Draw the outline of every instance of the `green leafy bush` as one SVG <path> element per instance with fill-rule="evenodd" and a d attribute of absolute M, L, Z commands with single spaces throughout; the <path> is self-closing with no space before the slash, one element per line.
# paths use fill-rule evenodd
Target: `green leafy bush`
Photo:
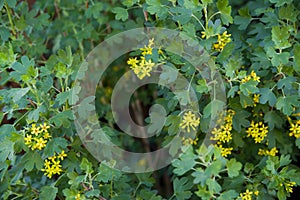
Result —
<path fill-rule="evenodd" d="M 300 63 L 300 2 L 296 0 L 253 0 L 249 1 L 227 0 L 107 0 L 102 1 L 84 0 L 58 0 L 30 1 L 0 0 L 0 43 L 0 122 L 0 199 L 172 199 L 278 199 L 297 198 L 298 188 L 300 184 L 299 154 L 300 144 L 300 85 L 299 81 Z M 149 173 L 125 173 L 114 168 L 117 160 L 99 161 L 85 148 L 74 124 L 72 109 L 78 106 L 79 94 L 82 89 L 77 79 L 85 75 L 82 67 L 86 56 L 100 43 L 127 29 L 161 27 L 178 31 L 180 36 L 190 45 L 197 41 L 210 57 L 208 64 L 214 69 L 205 73 L 197 66 L 193 66 L 183 58 L 166 50 L 164 46 L 156 49 L 153 45 L 156 41 L 150 38 L 147 45 L 120 57 L 113 62 L 98 85 L 95 96 L 98 119 L 87 118 L 90 122 L 99 121 L 114 144 L 133 152 L 149 152 L 157 149 L 174 139 L 177 146 L 181 146 L 182 152 L 168 167 Z M 128 71 L 133 78 L 146 79 L 161 68 L 162 72 L 159 80 L 163 83 L 173 83 L 179 73 L 189 81 L 189 86 L 175 94 L 171 90 L 155 85 L 146 85 L 132 96 L 130 106 L 131 114 L 136 122 L 141 125 L 149 124 L 149 133 L 156 135 L 147 140 L 126 136 L 117 128 L 110 104 L 114 86 L 120 77 Z M 219 82 L 209 80 L 204 76 L 213 77 L 215 70 L 221 74 L 226 90 L 226 103 L 210 96 Z M 180 110 L 180 104 L 193 105 L 194 101 L 188 97 L 192 88 L 196 93 L 198 106 L 196 110 L 192 109 Z M 83 110 L 77 111 L 83 116 L 91 107 L 92 99 L 87 99 Z M 154 102 L 166 108 L 164 113 L 159 108 L 147 114 Z M 211 131 L 209 123 L 212 118 L 219 118 Z M 191 134 L 186 137 L 176 136 L 181 130 Z M 142 166 L 151 161 L 144 159 L 137 162 Z M 213 145 L 203 145 L 208 137 Z M 170 154 L 177 154 L 176 148 L 170 148 Z M 167 63 L 174 71 L 163 67 Z"/>

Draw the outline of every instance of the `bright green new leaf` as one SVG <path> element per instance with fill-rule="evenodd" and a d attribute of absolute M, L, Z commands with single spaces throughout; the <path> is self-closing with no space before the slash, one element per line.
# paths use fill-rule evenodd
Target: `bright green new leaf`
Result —
<path fill-rule="evenodd" d="M 235 177 L 239 175 L 239 171 L 241 170 L 242 166 L 242 165 L 239 161 L 238 163 L 234 157 L 232 160 L 231 158 L 228 162 L 227 160 L 226 166 L 227 168 L 228 176 L 231 178 Z"/>
<path fill-rule="evenodd" d="M 118 20 L 122 19 L 120 20 L 124 21 L 128 19 L 128 13 L 127 9 L 120 7 L 116 7 L 112 9 L 112 12 L 116 14 L 115 18 Z"/>
<path fill-rule="evenodd" d="M 221 13 L 221 17 L 222 21 L 225 25 L 229 25 L 229 23 L 233 23 L 233 18 L 231 16 L 231 6 L 228 6 L 228 0 L 218 0 L 217 3 L 217 7 L 218 9 Z"/>
<path fill-rule="evenodd" d="M 275 47 L 279 49 L 285 49 L 291 46 L 290 42 L 288 40 L 290 36 L 289 29 L 289 27 L 285 26 L 286 27 L 275 26 L 273 27 L 272 28 L 272 39 L 275 44 Z"/>

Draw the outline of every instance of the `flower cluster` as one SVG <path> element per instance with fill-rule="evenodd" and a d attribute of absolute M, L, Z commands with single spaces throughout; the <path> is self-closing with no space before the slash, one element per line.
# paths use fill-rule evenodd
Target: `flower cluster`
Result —
<path fill-rule="evenodd" d="M 278 151 L 276 147 L 272 148 L 271 150 L 263 149 L 259 149 L 258 155 L 267 156 L 277 156 L 275 155 L 279 152 Z"/>
<path fill-rule="evenodd" d="M 131 58 L 127 61 L 127 63 L 140 80 L 147 76 L 150 77 L 150 73 L 155 65 L 155 63 L 150 59 L 146 59 L 147 54 L 148 55 L 152 55 L 153 48 L 154 44 L 154 39 L 150 39 L 148 45 L 143 47 L 144 48 L 140 48 L 140 49 L 142 52 L 143 57 L 142 55 L 139 60 L 137 57 Z"/>
<path fill-rule="evenodd" d="M 258 74 L 254 73 L 256 72 L 252 70 L 250 74 L 251 75 L 248 75 L 241 80 L 242 83 L 245 83 L 251 80 L 252 79 L 255 81 L 260 82 L 260 77 L 256 75 Z"/>
<path fill-rule="evenodd" d="M 250 136 L 254 139 L 255 143 L 262 143 L 266 136 L 267 136 L 268 130 L 268 126 L 266 126 L 261 122 L 256 123 L 253 121 L 251 121 L 250 127 L 246 130 L 247 136 L 247 137 L 251 137 Z"/>
<path fill-rule="evenodd" d="M 253 191 L 255 192 L 248 190 L 250 189 L 246 189 L 246 191 L 242 193 L 240 193 L 240 198 L 243 200 L 252 200 L 253 193 L 256 197 L 257 195 L 258 197 L 259 191 Z"/>
<path fill-rule="evenodd" d="M 293 188 L 296 184 L 296 182 L 285 182 L 282 184 L 281 182 L 280 186 L 282 187 L 284 184 L 285 189 L 288 193 L 292 193 L 293 192 Z"/>
<path fill-rule="evenodd" d="M 254 94 L 253 96 L 254 108 L 259 102 L 260 94 Z"/>
<path fill-rule="evenodd" d="M 25 144 L 32 150 L 39 149 L 37 150 L 42 150 L 46 145 L 48 141 L 51 137 L 48 131 L 48 129 L 51 127 L 45 123 L 37 126 L 37 124 L 32 124 L 31 127 L 26 135 L 25 134 L 24 140 Z"/>
<path fill-rule="evenodd" d="M 184 138 L 183 136 L 182 140 L 184 145 L 188 145 L 188 144 L 192 145 L 196 145 L 198 141 L 198 138 L 193 139 L 191 138 Z"/>
<path fill-rule="evenodd" d="M 200 122 L 200 118 L 196 117 L 196 115 L 190 111 L 185 113 L 181 122 L 179 126 L 180 126 L 181 129 L 187 129 L 187 132 L 190 132 L 191 130 L 191 128 L 195 131 L 198 126 L 199 126 Z"/>
<path fill-rule="evenodd" d="M 47 178 L 52 178 L 52 176 L 56 174 L 60 175 L 60 174 L 62 171 L 62 167 L 60 163 L 60 162 L 64 160 L 65 157 L 67 157 L 67 154 L 63 151 L 57 155 L 55 153 L 54 156 L 48 157 L 44 162 L 44 168 L 40 171 L 43 171 L 45 176 L 49 177 Z"/>
<path fill-rule="evenodd" d="M 223 34 L 219 34 L 217 35 L 218 37 L 218 41 L 214 44 L 213 45 L 213 49 L 218 51 L 221 52 L 228 43 L 231 42 L 230 35 L 231 37 L 231 34 L 227 34 L 227 32 L 226 30 Z"/>
<path fill-rule="evenodd" d="M 295 122 L 291 121 L 291 120 L 289 117 L 288 119 L 290 123 L 290 129 L 289 129 L 290 131 L 289 136 L 294 136 L 296 138 L 300 138 L 300 120 L 298 120 Z"/>
<path fill-rule="evenodd" d="M 232 139 L 232 132 L 231 134 L 232 126 L 232 118 L 235 113 L 233 110 L 228 110 L 224 120 L 225 121 L 224 125 L 221 125 L 220 128 L 214 128 L 212 132 L 213 136 L 209 139 L 216 141 L 215 147 L 216 147 L 221 150 L 221 155 L 224 157 L 226 157 L 232 153 L 230 152 L 234 149 L 231 147 L 223 147 L 224 143 L 227 143 L 231 141 Z"/>

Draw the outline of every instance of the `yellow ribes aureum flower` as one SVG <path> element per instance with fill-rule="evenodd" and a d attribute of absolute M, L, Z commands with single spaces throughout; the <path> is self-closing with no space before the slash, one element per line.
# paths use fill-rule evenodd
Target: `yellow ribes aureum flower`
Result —
<path fill-rule="evenodd" d="M 247 137 L 252 137 L 254 139 L 255 143 L 262 143 L 263 141 L 267 135 L 268 131 L 268 126 L 266 126 L 261 122 L 256 123 L 253 121 L 252 121 L 249 128 L 246 130 L 247 134 L 248 132 Z"/>
<path fill-rule="evenodd" d="M 62 173 L 62 168 L 61 161 L 63 161 L 66 156 L 67 158 L 67 153 L 66 155 L 64 151 L 63 150 L 60 154 L 49 157 L 44 161 L 44 168 L 40 171 L 43 171 L 45 176 L 49 177 L 47 178 L 52 178 L 52 176 L 56 174 L 60 175 L 61 171 Z"/>
<path fill-rule="evenodd" d="M 246 189 L 246 191 L 242 193 L 240 193 L 240 199 L 245 200 L 252 200 L 252 197 L 253 195 L 258 196 L 259 195 L 259 191 L 253 191 L 255 192 L 248 190 L 250 189 Z"/>
<path fill-rule="evenodd" d="M 230 35 L 231 37 L 231 34 L 227 34 L 227 32 L 226 30 L 223 34 L 219 34 L 217 35 L 218 37 L 218 41 L 214 44 L 213 45 L 213 49 L 217 51 L 221 52 L 228 43 L 231 42 Z"/>
<path fill-rule="evenodd" d="M 189 131 L 190 133 L 191 129 L 195 131 L 198 126 L 199 126 L 200 122 L 200 118 L 196 117 L 196 115 L 190 111 L 189 111 L 185 113 L 184 114 L 184 115 L 179 126 L 181 127 L 179 128 L 186 129 L 188 133 Z"/>
<path fill-rule="evenodd" d="M 146 59 L 147 54 L 148 55 L 152 55 L 153 48 L 154 44 L 154 39 L 150 39 L 148 45 L 141 48 L 140 49 L 142 52 L 143 57 L 142 55 L 139 60 L 137 57 L 131 58 L 128 59 L 127 63 L 140 80 L 141 79 L 142 79 L 146 77 L 146 76 L 150 77 L 150 73 L 155 65 L 155 63 L 150 59 Z"/>
<path fill-rule="evenodd" d="M 290 127 L 289 132 L 290 130 L 289 136 L 294 136 L 296 138 L 300 138 L 300 120 L 295 121 L 293 122 L 289 117 L 288 120 L 289 118 Z"/>
<path fill-rule="evenodd" d="M 275 147 L 270 150 L 259 149 L 258 155 L 262 155 L 265 156 L 263 155 L 268 156 L 276 156 L 276 155 L 278 152 L 277 148 Z"/>
<path fill-rule="evenodd" d="M 225 144 L 230 142 L 232 139 L 232 132 L 231 134 L 232 128 L 232 118 L 235 113 L 233 110 L 228 110 L 226 116 L 224 120 L 225 122 L 224 124 L 219 127 L 221 128 L 214 128 L 212 132 L 212 136 L 213 135 L 210 139 L 218 142 L 214 145 L 214 146 L 219 149 L 220 149 L 222 157 L 226 157 L 232 153 L 230 152 L 234 149 L 231 147 L 224 147 Z M 223 122 L 222 121 L 221 119 L 219 123 Z"/>
<path fill-rule="evenodd" d="M 37 124 L 32 124 L 31 127 L 27 133 L 25 135 L 24 139 L 25 145 L 27 145 L 32 150 L 39 149 L 37 150 L 42 150 L 46 145 L 51 136 L 48 131 L 48 129 L 51 127 L 47 123 L 41 124 L 38 127 Z"/>

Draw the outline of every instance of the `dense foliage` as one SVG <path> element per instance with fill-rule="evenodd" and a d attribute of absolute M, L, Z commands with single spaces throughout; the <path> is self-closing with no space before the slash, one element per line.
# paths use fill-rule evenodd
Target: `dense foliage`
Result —
<path fill-rule="evenodd" d="M 0 199 L 145 199 L 150 200 L 169 199 L 265 199 L 284 199 L 296 197 L 297 188 L 300 184 L 299 151 L 300 147 L 300 16 L 300 0 L 147 0 L 52 0 L 34 1 L 0 0 L 0 109 Z M 103 41 L 122 31 L 142 27 L 161 27 L 179 31 L 180 36 L 190 43 L 197 41 L 209 54 L 214 67 L 222 76 L 226 89 L 226 105 L 210 96 L 216 82 L 205 79 L 197 68 L 175 54 L 153 47 L 155 40 L 149 38 L 148 45 L 122 56 L 112 63 L 97 87 L 96 96 L 98 119 L 105 128 L 111 140 L 117 145 L 133 152 L 147 152 L 152 151 L 169 142 L 179 131 L 196 132 L 193 137 L 178 137 L 176 141 L 184 152 L 167 167 L 150 173 L 129 174 L 114 169 L 114 161 L 97 161 L 82 144 L 75 127 L 72 109 L 77 103 L 76 95 L 81 89 L 76 80 L 81 64 L 90 51 Z M 190 82 L 189 87 L 182 92 L 179 99 L 168 89 L 154 85 L 149 85 L 137 90 L 131 101 L 132 118 L 139 124 L 150 124 L 149 131 L 156 134 L 148 140 L 126 136 L 117 129 L 110 106 L 110 98 L 116 82 L 126 72 L 139 79 L 151 77 L 153 71 L 158 70 L 162 63 L 169 63 L 176 71 L 163 71 L 160 77 L 161 81 L 172 82 L 179 72 Z M 192 103 L 187 94 L 191 88 L 195 89 L 198 100 L 199 112 L 192 109 L 180 111 L 180 103 Z M 148 113 L 149 109 L 155 102 L 165 107 L 165 113 Z M 212 116 L 220 118 L 215 128 L 208 133 L 209 123 Z M 207 134 L 213 145 L 201 145 Z M 140 166 L 148 161 L 140 160 Z M 161 120 L 162 115 L 166 115 L 166 120 Z"/>

